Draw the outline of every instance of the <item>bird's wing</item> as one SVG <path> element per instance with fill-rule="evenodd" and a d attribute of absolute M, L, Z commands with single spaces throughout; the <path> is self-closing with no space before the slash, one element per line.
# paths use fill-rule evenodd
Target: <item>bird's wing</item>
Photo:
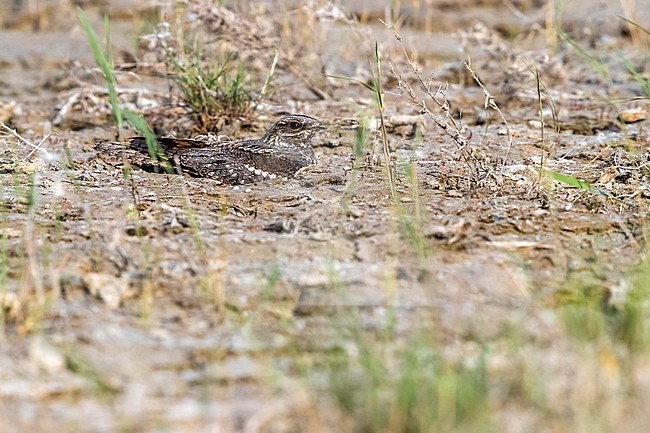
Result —
<path fill-rule="evenodd" d="M 193 148 L 201 148 L 208 147 L 208 143 L 199 140 L 189 139 L 183 139 L 167 137 L 158 137 L 157 141 L 164 151 L 171 150 Z M 133 137 L 129 139 L 129 147 L 144 152 L 148 152 L 148 146 L 145 137 Z"/>
<path fill-rule="evenodd" d="M 241 141 L 228 142 L 220 143 L 221 147 L 228 147 L 231 151 L 243 154 L 270 154 L 274 152 L 274 149 L 264 142 L 260 140 L 245 140 Z"/>
<path fill-rule="evenodd" d="M 250 155 L 221 147 L 210 147 L 208 148 L 200 148 L 190 149 L 178 155 L 177 159 L 183 169 L 191 175 L 216 179 L 229 184 L 240 184 L 252 182 L 263 178 L 261 172 L 256 173 L 254 162 Z"/>

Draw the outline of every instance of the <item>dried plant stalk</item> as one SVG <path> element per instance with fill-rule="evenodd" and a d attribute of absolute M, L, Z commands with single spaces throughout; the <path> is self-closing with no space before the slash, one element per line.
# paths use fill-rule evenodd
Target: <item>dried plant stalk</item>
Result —
<path fill-rule="evenodd" d="M 449 136 L 456 145 L 461 156 L 471 169 L 473 180 L 478 182 L 481 172 L 480 163 L 468 148 L 470 143 L 468 138 L 462 135 L 461 128 L 463 127 L 455 120 L 451 114 L 451 107 L 445 93 L 447 86 L 439 86 L 434 90 L 432 90 L 432 75 L 425 81 L 416 64 L 407 51 L 400 34 L 394 26 L 380 20 L 385 25 L 391 30 L 398 41 L 402 50 L 404 56 L 411 70 L 417 78 L 418 83 L 428 98 L 437 106 L 437 110 L 443 114 L 437 114 L 429 108 L 425 99 L 418 96 L 411 83 L 395 70 L 394 66 L 391 61 L 389 64 L 392 72 L 398 82 L 398 88 L 406 92 L 408 102 L 419 108 L 419 113 L 428 117 Z"/>

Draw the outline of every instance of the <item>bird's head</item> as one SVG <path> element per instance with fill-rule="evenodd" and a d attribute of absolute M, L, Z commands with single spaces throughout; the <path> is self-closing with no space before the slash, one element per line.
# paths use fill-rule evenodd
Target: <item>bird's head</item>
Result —
<path fill-rule="evenodd" d="M 284 116 L 272 125 L 261 139 L 272 145 L 293 145 L 303 147 L 307 147 L 311 146 L 310 142 L 316 132 L 324 129 L 317 119 L 303 115 L 292 114 Z"/>

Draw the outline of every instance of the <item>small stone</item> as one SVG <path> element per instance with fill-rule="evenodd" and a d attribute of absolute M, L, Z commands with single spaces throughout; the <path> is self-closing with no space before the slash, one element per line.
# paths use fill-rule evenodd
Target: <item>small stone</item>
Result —
<path fill-rule="evenodd" d="M 353 218 L 359 218 L 363 216 L 364 215 L 364 211 L 358 207 L 354 206 L 348 206 L 348 207 L 345 212 L 346 216 Z"/>
<path fill-rule="evenodd" d="M 124 278 L 102 273 L 90 273 L 84 277 L 85 285 L 89 293 L 106 303 L 109 308 L 114 309 L 118 308 L 124 298 L 132 294 L 127 280 Z"/>
<path fill-rule="evenodd" d="M 619 113 L 618 119 L 623 122 L 628 123 L 633 123 L 641 121 L 647 119 L 648 115 L 647 111 L 643 108 L 633 108 L 625 110 Z"/>
<path fill-rule="evenodd" d="M 45 342 L 43 338 L 35 337 L 32 341 L 29 348 L 29 355 L 30 361 L 40 369 L 49 373 L 54 373 L 62 371 L 65 369 L 65 360 L 63 355 L 55 348 Z"/>
<path fill-rule="evenodd" d="M 23 236 L 23 230 L 15 228 L 8 227 L 1 230 L 0 231 L 0 236 L 7 238 L 18 238 Z"/>

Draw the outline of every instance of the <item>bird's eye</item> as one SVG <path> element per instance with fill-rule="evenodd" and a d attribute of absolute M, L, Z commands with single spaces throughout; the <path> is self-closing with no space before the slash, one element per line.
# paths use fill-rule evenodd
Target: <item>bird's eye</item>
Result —
<path fill-rule="evenodd" d="M 289 124 L 290 129 L 295 131 L 301 129 L 302 126 L 301 123 L 300 123 L 296 121 L 291 121 Z"/>

